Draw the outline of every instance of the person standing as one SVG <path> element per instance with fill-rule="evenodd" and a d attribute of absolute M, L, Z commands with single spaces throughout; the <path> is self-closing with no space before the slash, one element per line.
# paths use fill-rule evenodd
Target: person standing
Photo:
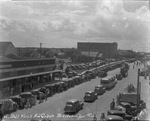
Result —
<path fill-rule="evenodd" d="M 45 92 L 45 100 L 46 102 L 49 94 L 50 93 L 48 87 Z"/>
<path fill-rule="evenodd" d="M 113 97 L 113 100 L 110 105 L 110 109 L 113 110 L 114 110 L 115 106 L 115 102 Z"/>
<path fill-rule="evenodd" d="M 96 115 L 94 113 L 93 121 L 97 121 Z"/>
<path fill-rule="evenodd" d="M 11 95 L 14 95 L 14 87 L 11 87 Z"/>
<path fill-rule="evenodd" d="M 27 108 L 31 108 L 31 106 L 30 99 L 27 99 L 26 106 Z"/>
<path fill-rule="evenodd" d="M 100 121 L 104 121 L 105 117 L 105 115 L 106 114 L 102 113 L 100 119 Z"/>

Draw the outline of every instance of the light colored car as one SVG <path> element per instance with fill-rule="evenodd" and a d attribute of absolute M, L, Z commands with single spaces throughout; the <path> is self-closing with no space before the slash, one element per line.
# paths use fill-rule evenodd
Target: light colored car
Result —
<path fill-rule="evenodd" d="M 76 113 L 83 108 L 84 103 L 83 102 L 76 99 L 71 99 L 67 101 L 65 106 L 64 111 L 66 113 Z"/>
<path fill-rule="evenodd" d="M 95 92 L 99 95 L 101 95 L 105 93 L 105 89 L 103 85 L 98 85 L 96 86 L 95 87 L 94 92 Z"/>
<path fill-rule="evenodd" d="M 98 96 L 98 94 L 93 91 L 88 91 L 85 93 L 84 100 L 86 102 L 92 102 L 96 100 Z"/>

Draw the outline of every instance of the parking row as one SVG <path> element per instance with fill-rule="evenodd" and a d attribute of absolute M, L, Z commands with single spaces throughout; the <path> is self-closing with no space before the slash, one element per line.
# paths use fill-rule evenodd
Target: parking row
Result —
<path fill-rule="evenodd" d="M 24 92 L 16 96 L 12 96 L 8 98 L 10 99 L 6 99 L 0 102 L 0 113 L 1 117 L 3 116 L 11 113 L 18 110 L 19 109 L 30 108 L 38 103 L 40 103 L 48 97 L 50 97 L 57 93 L 59 93 L 67 90 L 77 85 L 84 83 L 93 79 L 97 76 L 101 76 L 103 77 L 107 76 L 107 72 L 110 70 L 114 69 L 121 66 L 119 65 L 121 64 L 115 64 L 117 65 L 108 66 L 92 70 L 93 71 L 88 70 L 83 73 L 71 78 L 68 78 L 57 83 L 52 84 L 48 84 L 38 89 L 33 90 L 30 92 Z M 47 92 L 48 89 L 48 94 Z M 113 68 L 110 68 L 111 67 Z"/>

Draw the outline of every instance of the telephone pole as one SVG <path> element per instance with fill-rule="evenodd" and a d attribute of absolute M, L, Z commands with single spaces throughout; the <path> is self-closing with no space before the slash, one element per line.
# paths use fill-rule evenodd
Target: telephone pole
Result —
<path fill-rule="evenodd" d="M 138 69 L 138 73 L 137 82 L 137 111 L 139 109 L 139 105 L 140 97 L 140 86 L 141 86 L 139 81 L 139 77 L 140 69 Z"/>
<path fill-rule="evenodd" d="M 40 59 L 41 57 L 42 45 L 44 43 L 40 43 Z"/>

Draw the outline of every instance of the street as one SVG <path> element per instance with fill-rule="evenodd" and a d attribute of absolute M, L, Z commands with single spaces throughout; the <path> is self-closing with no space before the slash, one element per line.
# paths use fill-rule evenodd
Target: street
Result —
<path fill-rule="evenodd" d="M 76 115 L 65 115 L 63 112 L 64 107 L 66 103 L 69 99 L 76 99 L 83 100 L 84 95 L 86 91 L 93 91 L 95 86 L 99 84 L 100 84 L 100 79 L 101 78 L 97 77 L 94 79 L 85 83 L 78 85 L 73 88 L 67 90 L 67 91 L 57 94 L 56 93 L 53 97 L 49 97 L 47 101 L 40 104 L 38 104 L 30 109 L 27 109 L 19 110 L 11 115 L 10 120 L 7 116 L 4 120 L 5 121 L 17 121 L 15 120 L 24 121 L 30 121 L 31 119 L 38 118 L 39 115 L 41 119 L 43 115 L 44 116 L 53 120 L 69 120 L 84 119 L 88 120 L 93 119 L 93 115 L 95 114 L 98 120 L 100 119 L 100 115 L 104 112 L 106 116 L 106 114 L 110 107 L 110 104 L 113 98 L 117 99 L 116 98 L 116 97 L 119 93 L 124 92 L 124 90 L 127 86 L 128 84 L 132 83 L 136 88 L 137 82 L 137 71 L 139 67 L 131 68 L 133 67 L 132 65 L 134 64 L 130 64 L 130 69 L 128 73 L 128 77 L 124 78 L 120 81 L 119 80 L 117 84 L 112 90 L 108 91 L 105 91 L 107 92 L 100 96 L 99 96 L 97 100 L 95 102 L 91 103 L 84 103 L 84 105 L 83 109 L 79 111 Z M 147 96 L 149 92 L 149 85 L 147 80 L 146 80 L 142 77 L 140 77 L 140 81 L 142 82 L 141 89 L 142 87 L 141 93 L 141 97 L 145 102 L 146 100 L 148 109 L 150 109 L 150 105 L 148 103 L 148 99 Z M 120 69 L 115 69 L 115 70 L 108 72 L 108 76 L 114 76 L 119 73 Z"/>

